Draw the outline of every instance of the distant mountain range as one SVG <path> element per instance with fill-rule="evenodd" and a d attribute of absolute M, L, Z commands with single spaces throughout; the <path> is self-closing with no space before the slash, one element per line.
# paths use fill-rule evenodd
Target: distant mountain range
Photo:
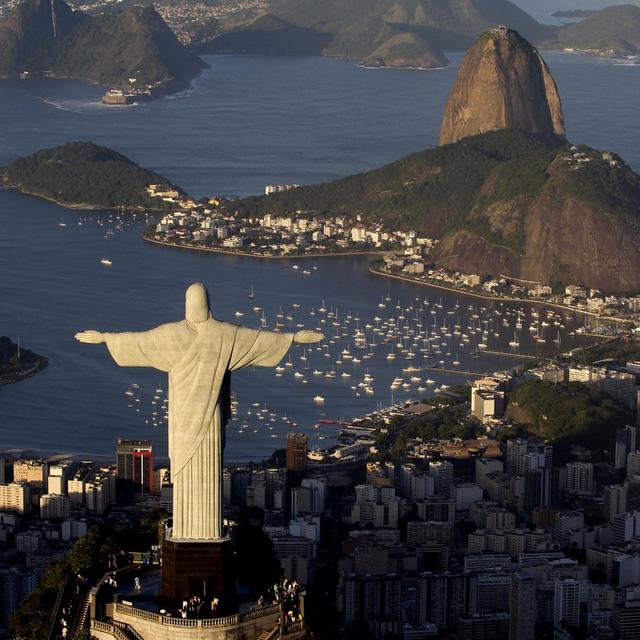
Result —
<path fill-rule="evenodd" d="M 498 23 L 509 24 L 533 40 L 550 37 L 552 29 L 539 23 L 508 0 L 324 0 L 270 0 L 267 12 L 258 18 L 250 17 L 243 23 L 234 18 L 218 27 L 219 31 L 208 38 L 203 33 L 197 47 L 204 51 L 238 50 L 259 53 L 286 54 L 290 49 L 290 41 L 297 41 L 302 34 L 306 34 L 305 46 L 298 52 L 359 60 L 370 66 L 407 66 L 427 68 L 441 67 L 448 63 L 445 51 L 465 50 L 479 34 Z M 252 36 L 247 47 L 249 32 Z"/>
<path fill-rule="evenodd" d="M 402 66 L 431 68 L 440 67 L 447 63 L 446 51 L 466 50 L 480 34 L 499 24 L 504 24 L 541 46 L 554 49 L 577 48 L 597 51 L 610 50 L 623 54 L 635 53 L 640 35 L 640 6 L 626 5 L 593 12 L 584 22 L 560 27 L 541 24 L 515 4 L 506 0 L 348 0 L 269 0 L 267 8 L 239 17 L 235 15 L 227 20 L 216 21 L 214 29 L 199 29 L 197 39 L 193 43 L 199 50 L 211 52 L 230 51 L 285 55 L 292 54 L 321 55 L 359 60 L 370 66 Z"/>
<path fill-rule="evenodd" d="M 540 46 L 554 49 L 561 48 L 570 48 L 600 52 L 609 52 L 617 56 L 636 55 L 640 53 L 640 7 L 632 5 L 622 5 L 609 7 L 593 13 L 580 22 L 562 27 L 554 33 L 552 37 L 543 41 Z"/>
<path fill-rule="evenodd" d="M 369 222 L 382 222 L 387 228 L 414 229 L 439 241 L 431 255 L 435 264 L 468 273 L 511 277 L 557 284 L 579 283 L 612 292 L 640 292 L 640 178 L 616 155 L 565 142 L 562 110 L 554 81 L 536 49 L 517 33 L 497 30 L 482 36 L 463 61 L 443 119 L 442 146 L 408 156 L 381 168 L 324 184 L 308 186 L 269 196 L 247 198 L 233 205 L 246 214 L 306 212 L 310 214 L 360 214 Z M 468 99 L 485 93 L 486 100 Z"/>
<path fill-rule="evenodd" d="M 206 66 L 203 61 L 181 44 L 171 30 L 152 6 L 133 6 L 119 12 L 91 15 L 73 10 L 62 0 L 26 0 L 14 8 L 5 19 L 0 20 L 0 77 L 14 77 L 22 74 L 45 75 L 53 77 L 67 77 L 112 86 L 142 88 L 152 86 L 157 89 L 170 90 L 187 86 L 189 81 Z"/>
<path fill-rule="evenodd" d="M 163 7 L 184 16 L 177 27 L 181 40 L 190 44 L 185 47 L 147 0 L 140 6 L 123 2 L 124 9 L 97 13 L 91 4 L 92 13 L 72 10 L 64 0 L 23 0 L 0 23 L 0 77 L 15 77 L 26 73 L 79 79 L 125 89 L 153 88 L 161 92 L 181 89 L 207 65 L 194 53 L 237 52 L 264 55 L 319 55 L 358 60 L 366 66 L 436 68 L 449 64 L 446 52 L 466 50 L 479 35 L 498 24 L 505 24 L 542 48 L 560 49 L 571 48 L 618 55 L 631 55 L 640 52 L 640 7 L 632 5 L 617 6 L 594 12 L 581 22 L 560 27 L 541 24 L 515 4 L 507 0 L 267 0 L 266 7 L 231 12 L 224 16 L 205 20 L 189 19 L 191 0 L 159 0 Z"/>

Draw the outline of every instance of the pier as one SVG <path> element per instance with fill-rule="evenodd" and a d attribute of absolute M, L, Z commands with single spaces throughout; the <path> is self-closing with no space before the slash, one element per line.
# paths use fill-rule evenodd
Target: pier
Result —
<path fill-rule="evenodd" d="M 525 354 L 518 353 L 514 352 L 506 352 L 487 350 L 485 350 L 481 353 L 489 355 L 507 357 L 530 360 L 536 360 L 544 356 L 536 356 Z"/>
<path fill-rule="evenodd" d="M 471 376 L 480 378 L 484 377 L 489 374 L 485 372 L 479 372 L 469 371 L 458 369 L 450 369 L 439 367 L 424 367 L 423 370 L 428 371 L 460 375 L 467 376 Z"/>

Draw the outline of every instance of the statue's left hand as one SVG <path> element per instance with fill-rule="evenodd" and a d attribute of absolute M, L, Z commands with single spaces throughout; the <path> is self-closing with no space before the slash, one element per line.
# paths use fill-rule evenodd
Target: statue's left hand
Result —
<path fill-rule="evenodd" d="M 103 334 L 97 331 L 93 330 L 87 330 L 89 331 L 80 332 L 75 334 L 75 339 L 83 343 L 93 344 L 97 344 L 104 343 L 105 339 Z"/>
<path fill-rule="evenodd" d="M 316 343 L 321 342 L 325 337 L 323 333 L 313 331 L 309 331 L 303 330 L 296 333 L 294 337 L 294 342 L 301 344 L 305 344 Z"/>

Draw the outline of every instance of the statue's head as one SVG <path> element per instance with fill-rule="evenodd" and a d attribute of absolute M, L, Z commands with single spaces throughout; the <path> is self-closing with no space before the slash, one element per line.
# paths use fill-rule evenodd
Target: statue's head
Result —
<path fill-rule="evenodd" d="M 190 285 L 186 292 L 185 307 L 185 316 L 188 323 L 198 323 L 203 322 L 211 318 L 208 293 L 206 288 L 201 282 Z"/>

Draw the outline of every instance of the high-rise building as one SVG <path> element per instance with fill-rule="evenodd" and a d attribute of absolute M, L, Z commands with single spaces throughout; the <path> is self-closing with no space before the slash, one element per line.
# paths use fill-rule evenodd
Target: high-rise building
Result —
<path fill-rule="evenodd" d="M 343 614 L 345 622 L 349 624 L 365 621 L 369 624 L 384 621 L 396 621 L 399 627 L 401 618 L 400 614 L 402 605 L 402 580 L 400 576 L 394 574 L 380 575 L 358 575 L 354 573 L 345 573 L 340 576 L 337 602 L 338 608 Z"/>
<path fill-rule="evenodd" d="M 484 614 L 500 611 L 509 612 L 511 579 L 510 570 L 488 570 L 467 575 L 468 589 L 468 595 L 467 613 L 472 614 Z"/>
<path fill-rule="evenodd" d="M 593 492 L 593 464 L 585 462 L 571 462 L 566 465 L 567 469 L 567 491 L 571 493 L 575 493 L 579 495 L 591 495 Z"/>
<path fill-rule="evenodd" d="M 14 613 L 17 611 L 20 603 L 37 585 L 37 578 L 34 572 L 27 569 L 16 567 L 0 567 L 0 628 L 8 626 Z"/>
<path fill-rule="evenodd" d="M 528 444 L 527 440 L 520 438 L 516 438 L 508 440 L 506 450 L 506 472 L 513 475 L 522 475 L 523 472 L 524 458 L 528 450 Z"/>
<path fill-rule="evenodd" d="M 509 615 L 505 612 L 495 612 L 482 614 L 462 615 L 459 622 L 458 637 L 462 640 L 507 640 L 509 633 Z"/>
<path fill-rule="evenodd" d="M 518 571 L 511 574 L 510 599 L 510 621 L 509 640 L 534 640 L 536 633 L 537 602 L 536 599 L 536 584 L 531 577 L 526 572 Z"/>
<path fill-rule="evenodd" d="M 451 462 L 444 460 L 434 461 L 429 463 L 429 473 L 434 479 L 434 489 L 436 493 L 445 497 L 449 497 L 450 488 L 453 480 L 453 466 Z"/>
<path fill-rule="evenodd" d="M 626 469 L 627 455 L 636 450 L 636 428 L 632 426 L 628 425 L 624 427 L 616 429 L 614 460 L 614 465 L 616 469 Z"/>
<path fill-rule="evenodd" d="M 49 468 L 48 485 L 48 494 L 56 494 L 63 495 L 67 493 L 67 475 L 69 464 L 63 463 L 50 466 Z"/>
<path fill-rule="evenodd" d="M 460 616 L 465 612 L 466 602 L 466 578 L 463 574 L 425 572 L 417 576 L 416 591 L 416 624 L 431 622 L 440 629 L 457 628 Z"/>
<path fill-rule="evenodd" d="M 609 485 L 604 487 L 603 496 L 603 517 L 609 522 L 613 522 L 616 515 L 627 511 L 627 489 L 626 485 Z"/>
<path fill-rule="evenodd" d="M 118 500 L 129 501 L 136 495 L 146 492 L 153 493 L 153 451 L 152 440 L 132 440 L 119 438 L 117 444 L 117 460 Z"/>
<path fill-rule="evenodd" d="M 45 494 L 40 497 L 40 517 L 44 519 L 63 519 L 69 517 L 69 498 L 67 495 L 57 494 Z"/>
<path fill-rule="evenodd" d="M 235 468 L 231 474 L 231 504 L 234 505 L 243 507 L 247 506 L 247 488 L 251 485 L 252 475 L 250 468 Z"/>
<path fill-rule="evenodd" d="M 7 511 L 22 514 L 30 512 L 31 491 L 29 484 L 23 483 L 13 482 L 15 483 L 0 484 L 0 511 Z"/>
<path fill-rule="evenodd" d="M 640 600 L 632 600 L 621 604 L 616 604 L 613 608 L 611 618 L 611 624 L 616 640 L 637 640 L 640 627 Z"/>
<path fill-rule="evenodd" d="M 640 536 L 640 512 L 636 511 L 617 514 L 613 519 L 614 537 L 614 543 L 620 545 L 630 541 L 635 538 Z"/>
<path fill-rule="evenodd" d="M 581 582 L 571 578 L 565 578 L 563 579 L 556 579 L 554 583 L 554 626 L 558 627 L 563 623 L 570 627 L 575 628 L 579 627 L 580 617 Z"/>
<path fill-rule="evenodd" d="M 628 476 L 640 475 L 640 451 L 631 451 L 627 456 L 627 461 L 626 472 Z"/>
<path fill-rule="evenodd" d="M 15 460 L 13 464 L 13 482 L 24 482 L 29 483 L 32 487 L 46 490 L 47 470 L 47 463 L 43 461 L 26 459 L 27 460 Z"/>
<path fill-rule="evenodd" d="M 289 432 L 287 438 L 287 452 L 286 459 L 288 471 L 300 472 L 305 470 L 307 464 L 308 444 L 308 438 L 307 434 Z"/>

